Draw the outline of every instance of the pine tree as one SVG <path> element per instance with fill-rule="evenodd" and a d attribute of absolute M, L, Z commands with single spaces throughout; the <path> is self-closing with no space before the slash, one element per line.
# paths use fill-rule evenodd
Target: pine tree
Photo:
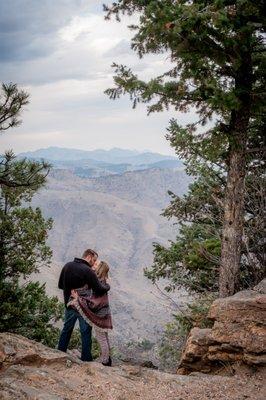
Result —
<path fill-rule="evenodd" d="M 17 159 L 12 151 L 7 151 L 0 159 L 0 296 L 1 300 L 0 307 L 0 331 L 7 331 L 19 333 L 42 342 L 53 347 L 58 339 L 58 328 L 54 328 L 54 323 L 62 317 L 63 306 L 56 297 L 48 297 L 45 290 L 45 285 L 30 280 L 31 274 L 39 271 L 43 264 L 50 265 L 52 252 L 45 242 L 52 225 L 52 219 L 45 220 L 39 208 L 33 209 L 30 205 L 32 197 L 45 183 L 51 166 L 45 162 L 38 162 L 25 159 Z M 4 132 L 13 127 L 17 126 L 21 123 L 20 116 L 23 107 L 28 104 L 29 95 L 14 84 L 2 84 L 2 89 L 0 93 L 0 131 Z"/>
<path fill-rule="evenodd" d="M 39 173 L 43 171 L 49 172 L 48 164 L 44 162 L 32 162 L 30 163 L 23 161 L 19 163 L 10 163 L 14 155 L 11 150 L 5 154 L 5 156 L 0 158 L 0 185 L 3 185 L 11 187 L 32 187 L 45 182 L 45 175 Z M 0 133 L 5 133 L 8 129 L 16 127 L 21 124 L 20 116 L 23 109 L 29 102 L 29 94 L 23 90 L 19 89 L 16 84 L 11 83 L 9 84 L 2 84 L 0 92 Z M 10 168 L 17 170 L 15 171 L 10 171 Z"/>
<path fill-rule="evenodd" d="M 176 239 L 170 242 L 170 246 L 164 246 L 158 243 L 154 243 L 154 258 L 153 265 L 145 270 L 145 275 L 154 282 L 162 278 L 167 278 L 167 283 L 166 290 L 171 291 L 177 288 L 182 287 L 193 293 L 218 292 L 218 273 L 221 249 L 221 227 L 222 212 L 220 204 L 222 200 L 223 192 L 221 185 L 222 178 L 215 173 L 213 173 L 207 169 L 203 171 L 199 167 L 197 178 L 194 178 L 194 182 L 190 184 L 188 193 L 181 197 L 169 192 L 172 199 L 170 204 L 165 210 L 163 215 L 169 219 L 173 219 L 178 225 L 178 233 Z"/>
<path fill-rule="evenodd" d="M 247 150 L 255 154 L 256 149 L 249 148 L 249 142 L 254 143 L 254 132 L 259 136 L 259 127 L 254 127 L 254 123 L 263 114 L 265 58 L 263 35 L 265 28 L 264 5 L 263 0 L 214 0 L 210 1 L 196 0 L 162 0 L 120 0 L 105 8 L 108 20 L 113 14 L 119 20 L 123 14 L 139 14 L 139 23 L 130 27 L 137 32 L 132 40 L 132 47 L 141 58 L 148 53 L 167 53 L 173 64 L 172 68 L 161 75 L 146 82 L 141 80 L 126 66 L 114 64 L 115 72 L 115 87 L 106 91 L 110 98 L 114 99 L 126 93 L 130 95 L 134 108 L 139 102 L 148 103 L 148 112 L 158 112 L 170 107 L 177 111 L 186 112 L 193 107 L 197 111 L 198 120 L 182 128 L 174 118 L 170 123 L 168 136 L 180 155 L 188 153 L 195 162 L 201 158 L 215 163 L 221 162 L 220 154 L 223 153 L 222 163 L 226 170 L 226 183 L 224 196 L 219 287 L 220 296 L 227 296 L 233 294 L 238 286 L 240 274 L 241 251 L 244 221 L 245 178 L 247 171 Z M 201 127 L 212 124 L 203 131 Z"/>
<path fill-rule="evenodd" d="M 221 250 L 221 243 L 223 208 L 223 201 L 225 190 L 225 173 L 202 165 L 193 166 L 187 165 L 192 170 L 194 177 L 194 182 L 190 184 L 188 193 L 181 197 L 169 192 L 172 201 L 162 214 L 169 219 L 173 219 L 178 225 L 178 233 L 176 239 L 170 242 L 170 246 L 164 246 L 158 243 L 154 243 L 154 258 L 153 265 L 145 270 L 145 275 L 154 283 L 161 278 L 167 278 L 166 290 L 171 291 L 178 287 L 185 287 L 189 292 L 206 295 L 218 292 L 219 269 Z M 246 181 L 245 196 L 245 215 L 244 232 L 241 249 L 240 274 L 237 290 L 253 287 L 262 279 L 265 273 L 265 261 L 264 226 L 260 223 L 264 220 L 266 191 L 264 168 L 259 167 L 249 168 Z"/>
<path fill-rule="evenodd" d="M 11 83 L 9 84 L 2 84 L 1 88 L 0 97 L 0 131 L 5 131 L 10 128 L 18 126 L 21 122 L 20 118 L 20 113 L 24 106 L 28 104 L 29 94 L 23 90 L 19 90 L 16 84 Z"/>
<path fill-rule="evenodd" d="M 15 182 L 19 185 L 15 187 L 3 184 L 0 185 L 0 294 L 1 301 L 0 306 L 0 331 L 9 331 L 22 334 L 32 339 L 38 340 L 52 346 L 58 338 L 58 331 L 53 325 L 62 315 L 62 306 L 56 297 L 48 297 L 45 291 L 45 286 L 37 282 L 31 282 L 30 277 L 32 273 L 38 272 L 43 265 L 49 265 L 51 260 L 51 251 L 45 242 L 52 225 L 51 219 L 45 220 L 39 208 L 34 209 L 30 205 L 31 200 L 36 191 L 43 186 L 49 167 L 38 163 L 25 160 L 17 160 L 11 152 L 3 157 L 0 167 L 0 174 L 5 177 L 6 182 Z M 31 182 L 26 186 L 21 183 L 27 175 Z"/>

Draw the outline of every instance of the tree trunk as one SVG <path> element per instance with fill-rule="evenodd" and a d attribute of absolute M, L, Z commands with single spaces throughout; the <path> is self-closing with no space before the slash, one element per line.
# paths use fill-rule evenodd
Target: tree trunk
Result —
<path fill-rule="evenodd" d="M 224 219 L 222 237 L 221 262 L 220 269 L 219 285 L 220 297 L 225 297 L 234 294 L 237 288 L 239 277 L 239 273 L 243 228 L 244 199 L 245 191 L 245 178 L 246 170 L 245 155 L 246 141 L 243 137 L 238 148 L 231 150 L 229 157 L 229 165 L 225 195 L 224 210 Z"/>
<path fill-rule="evenodd" d="M 235 83 L 235 91 L 238 96 L 239 104 L 239 108 L 231 112 L 230 131 L 229 141 L 230 145 L 229 149 L 227 181 L 225 193 L 224 208 L 224 215 L 222 235 L 221 257 L 219 283 L 219 293 L 220 297 L 226 297 L 234 294 L 238 288 L 241 254 L 244 219 L 244 205 L 245 187 L 246 165 L 246 153 L 251 106 L 252 74 L 252 68 L 251 53 L 248 51 L 242 54 L 242 63 L 238 71 Z"/>

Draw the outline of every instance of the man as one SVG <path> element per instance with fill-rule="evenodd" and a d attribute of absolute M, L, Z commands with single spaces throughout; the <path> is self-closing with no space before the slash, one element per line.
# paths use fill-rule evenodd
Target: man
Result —
<path fill-rule="evenodd" d="M 92 289 L 95 294 L 100 296 L 107 292 L 110 288 L 109 284 L 104 284 L 100 282 L 92 268 L 97 261 L 98 255 L 95 251 L 88 249 L 83 252 L 82 258 L 75 258 L 73 262 L 66 263 L 61 272 L 58 285 L 59 289 L 62 289 L 64 293 L 64 300 L 66 308 L 64 325 L 60 337 L 58 347 L 59 350 L 66 352 L 68 347 L 71 336 L 77 319 L 79 320 L 79 325 L 81 334 L 82 346 L 81 361 L 92 361 L 91 348 L 91 327 L 82 317 L 77 311 L 70 307 L 66 307 L 71 295 L 71 290 L 74 289 L 81 288 L 87 285 L 88 289 Z"/>

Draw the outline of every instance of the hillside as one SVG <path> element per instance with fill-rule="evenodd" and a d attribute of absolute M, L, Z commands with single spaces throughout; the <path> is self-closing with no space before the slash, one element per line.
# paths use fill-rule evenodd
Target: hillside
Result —
<path fill-rule="evenodd" d="M 131 340 L 138 341 L 151 336 L 155 342 L 165 324 L 170 319 L 171 309 L 167 310 L 154 294 L 154 288 L 143 276 L 143 268 L 150 265 L 152 261 L 152 244 L 155 240 L 166 244 L 169 238 L 174 238 L 177 228 L 173 228 L 172 224 L 160 215 L 161 211 L 170 201 L 166 191 L 169 189 L 181 195 L 186 192 L 189 180 L 184 171 L 166 170 L 148 170 L 136 172 L 130 172 L 119 175 L 88 179 L 79 178 L 69 171 L 63 170 L 53 170 L 50 176 L 48 187 L 42 190 L 34 200 L 34 205 L 40 206 L 46 216 L 54 218 L 54 226 L 49 238 L 49 242 L 53 251 L 53 266 L 48 271 L 45 267 L 37 278 L 47 282 L 47 291 L 62 296 L 57 289 L 57 282 L 61 267 L 64 263 L 81 254 L 85 248 L 92 247 L 98 251 L 101 259 L 108 261 L 111 266 L 112 292 L 111 293 L 115 327 L 113 338 L 114 342 L 121 341 L 125 344 Z M 181 302 L 183 294 L 178 294 Z M 158 313 L 153 313 L 155 305 Z"/>

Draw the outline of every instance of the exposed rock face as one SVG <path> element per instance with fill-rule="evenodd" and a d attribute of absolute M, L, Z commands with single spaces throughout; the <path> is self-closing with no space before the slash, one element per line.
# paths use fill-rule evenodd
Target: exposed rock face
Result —
<path fill-rule="evenodd" d="M 192 376 L 182 376 L 168 374 L 136 366 L 122 365 L 111 368 L 105 367 L 98 363 L 83 363 L 68 355 L 46 347 L 17 335 L 2 333 L 0 337 L 1 366 L 0 375 L 0 400 L 140 400 L 179 400 L 241 400 L 245 399 L 256 400 L 265 400 L 265 388 L 262 375 L 239 377 L 227 377 L 199 374 Z"/>
<path fill-rule="evenodd" d="M 266 279 L 252 290 L 241 291 L 233 296 L 226 298 L 217 299 L 212 305 L 209 312 L 209 318 L 214 321 L 214 325 L 212 329 L 203 329 L 195 328 L 191 331 L 184 350 L 178 372 L 184 373 L 188 373 L 195 370 L 206 372 L 219 368 L 223 363 L 233 363 L 238 362 L 250 365 L 257 366 L 266 365 Z"/>

